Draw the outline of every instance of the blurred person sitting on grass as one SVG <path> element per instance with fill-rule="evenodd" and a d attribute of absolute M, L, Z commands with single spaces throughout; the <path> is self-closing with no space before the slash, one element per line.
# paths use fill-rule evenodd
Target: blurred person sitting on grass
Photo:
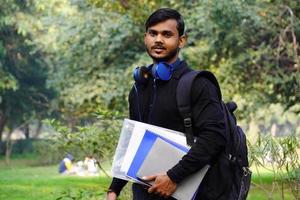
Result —
<path fill-rule="evenodd" d="M 74 158 L 71 154 L 67 154 L 64 159 L 60 162 L 59 167 L 59 173 L 62 174 L 72 174 L 72 173 L 73 169 L 72 171 L 73 165 L 72 167 L 72 162 L 74 159 Z"/>

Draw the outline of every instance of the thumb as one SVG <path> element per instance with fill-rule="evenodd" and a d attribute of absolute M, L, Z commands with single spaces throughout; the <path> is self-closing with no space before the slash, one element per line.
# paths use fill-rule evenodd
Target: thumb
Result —
<path fill-rule="evenodd" d="M 142 179 L 146 181 L 152 181 L 156 179 L 157 175 L 152 175 L 150 176 L 143 176 Z"/>

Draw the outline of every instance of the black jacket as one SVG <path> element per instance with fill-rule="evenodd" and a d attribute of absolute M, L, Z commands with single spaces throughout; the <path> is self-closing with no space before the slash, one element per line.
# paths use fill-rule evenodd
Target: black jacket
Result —
<path fill-rule="evenodd" d="M 222 157 L 226 143 L 225 129 L 223 113 L 219 101 L 216 87 L 208 80 L 202 77 L 198 77 L 195 81 L 192 87 L 192 92 L 191 96 L 192 104 L 192 109 L 193 131 L 197 140 L 190 150 L 182 159 L 180 162 L 167 172 L 172 181 L 179 183 L 185 178 L 189 176 L 207 164 L 211 164 L 211 167 L 200 185 L 196 199 L 206 200 L 227 199 L 227 194 L 230 186 L 229 167 Z M 183 120 L 178 110 L 176 100 L 176 90 L 178 82 L 181 76 L 190 70 L 187 66 L 186 62 L 182 61 L 179 68 L 173 74 L 171 80 L 167 81 L 163 81 L 150 79 L 146 85 L 138 86 L 138 94 L 133 88 L 129 95 L 129 110 L 131 119 L 182 132 L 184 132 Z M 126 183 L 126 181 L 114 178 L 112 183 L 110 189 L 118 193 Z M 222 165 L 216 164 L 218 159 L 222 159 Z"/>

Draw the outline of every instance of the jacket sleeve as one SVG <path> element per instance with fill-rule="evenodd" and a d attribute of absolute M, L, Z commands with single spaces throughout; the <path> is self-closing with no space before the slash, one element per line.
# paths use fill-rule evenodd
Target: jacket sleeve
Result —
<path fill-rule="evenodd" d="M 127 183 L 128 181 L 120 179 L 114 177 L 109 188 L 109 191 L 112 191 L 116 193 L 117 195 L 118 196 L 123 188 Z"/>
<path fill-rule="evenodd" d="M 192 88 L 192 110 L 193 130 L 194 134 L 197 138 L 195 143 L 194 143 L 189 151 L 174 167 L 167 171 L 167 173 L 171 180 L 177 183 L 181 182 L 184 178 L 194 173 L 203 167 L 207 164 L 212 164 L 218 155 L 225 147 L 226 143 L 224 118 L 223 113 L 220 102 L 218 96 L 216 87 L 208 80 L 202 77 L 195 79 Z"/>

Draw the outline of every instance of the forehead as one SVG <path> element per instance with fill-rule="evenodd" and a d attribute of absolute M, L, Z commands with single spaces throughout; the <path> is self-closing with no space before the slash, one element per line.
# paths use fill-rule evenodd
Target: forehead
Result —
<path fill-rule="evenodd" d="M 177 21 L 174 19 L 168 19 L 168 20 L 161 22 L 158 23 L 154 25 L 149 27 L 148 30 L 148 31 L 150 30 L 159 31 L 157 32 L 170 31 L 176 33 L 178 33 L 177 26 Z"/>

